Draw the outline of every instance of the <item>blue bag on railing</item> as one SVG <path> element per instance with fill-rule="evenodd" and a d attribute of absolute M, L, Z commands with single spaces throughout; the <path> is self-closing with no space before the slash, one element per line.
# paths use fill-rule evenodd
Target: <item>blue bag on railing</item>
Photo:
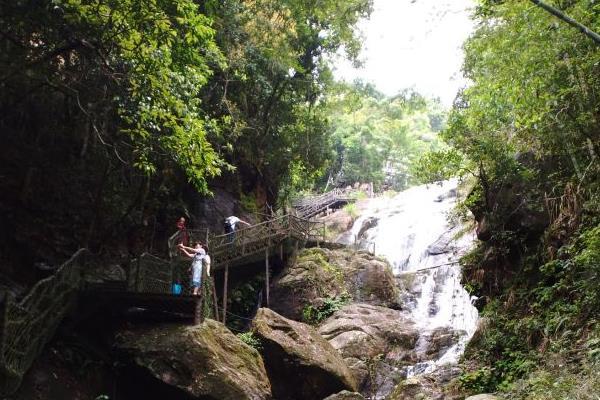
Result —
<path fill-rule="evenodd" d="M 174 283 L 172 286 L 172 293 L 175 295 L 180 295 L 182 291 L 182 287 L 181 284 L 177 283 Z"/>

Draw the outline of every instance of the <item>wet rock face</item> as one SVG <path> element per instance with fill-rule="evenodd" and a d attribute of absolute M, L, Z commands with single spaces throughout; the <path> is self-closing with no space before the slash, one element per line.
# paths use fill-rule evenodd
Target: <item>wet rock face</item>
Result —
<path fill-rule="evenodd" d="M 428 345 L 425 354 L 428 359 L 438 359 L 451 347 L 459 342 L 460 338 L 466 334 L 464 331 L 458 331 L 448 327 L 438 327 L 429 334 L 427 340 Z"/>
<path fill-rule="evenodd" d="M 396 387 L 387 399 L 388 400 L 444 400 L 444 395 L 433 387 L 433 382 L 424 376 L 420 376 L 407 379 L 398 385 Z"/>
<path fill-rule="evenodd" d="M 203 324 L 195 326 L 166 326 L 149 329 L 122 332 L 118 335 L 116 345 L 119 350 L 127 355 L 127 358 L 156 378 L 167 384 L 174 386 L 186 392 L 191 396 L 218 400 L 235 399 L 271 399 L 271 388 L 261 356 L 256 350 L 248 346 L 233 334 L 222 324 L 212 320 L 206 320 Z"/>
<path fill-rule="evenodd" d="M 332 250 L 320 248 L 314 248 L 301 251 L 293 265 L 288 266 L 281 276 L 271 285 L 271 302 L 273 310 L 291 319 L 302 320 L 302 310 L 309 305 L 318 306 L 328 297 L 339 297 L 343 294 L 350 296 L 349 300 L 394 308 L 399 308 L 399 293 L 395 283 L 395 279 L 388 263 L 365 252 L 358 252 L 347 249 Z"/>
<path fill-rule="evenodd" d="M 287 319 L 269 309 L 260 308 L 252 324 L 252 330 L 261 342 L 263 348 L 262 352 L 273 389 L 273 395 L 277 400 L 298 399 L 304 399 L 308 400 L 321 399 L 344 390 L 356 391 L 356 385 L 351 372 L 338 351 L 318 333 L 315 329 L 308 325 Z"/>
<path fill-rule="evenodd" d="M 420 375 L 402 380 L 385 400 L 462 400 L 464 396 L 454 392 L 445 390 L 449 383 L 461 373 L 460 368 L 454 365 L 445 365 L 440 367 L 432 373 Z"/>
<path fill-rule="evenodd" d="M 322 323 L 318 332 L 331 343 L 342 355 L 350 367 L 363 393 L 374 391 L 376 387 L 389 386 L 388 392 L 402 376 L 401 368 L 416 362 L 416 355 L 414 349 L 419 335 L 413 323 L 408 320 L 408 316 L 400 311 L 367 304 L 350 304 L 337 311 L 329 318 Z"/>

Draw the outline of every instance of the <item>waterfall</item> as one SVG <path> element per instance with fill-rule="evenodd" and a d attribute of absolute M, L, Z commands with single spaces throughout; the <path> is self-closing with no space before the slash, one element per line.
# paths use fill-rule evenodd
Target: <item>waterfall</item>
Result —
<path fill-rule="evenodd" d="M 455 364 L 476 327 L 478 315 L 469 295 L 460 283 L 461 273 L 458 260 L 474 243 L 474 232 L 463 224 L 450 222 L 448 215 L 457 203 L 457 180 L 450 180 L 438 184 L 414 187 L 391 197 L 383 196 L 370 201 L 350 231 L 341 236 L 338 240 L 349 244 L 355 242 L 358 247 L 375 249 L 375 253 L 389 261 L 404 293 L 403 303 L 421 333 L 416 350 L 420 362 L 406 369 L 407 376 L 431 372 L 441 365 Z M 440 336 L 445 338 L 445 344 L 440 346 Z"/>

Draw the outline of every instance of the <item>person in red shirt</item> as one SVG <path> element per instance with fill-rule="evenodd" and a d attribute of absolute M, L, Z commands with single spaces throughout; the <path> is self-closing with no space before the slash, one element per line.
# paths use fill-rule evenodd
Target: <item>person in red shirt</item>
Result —
<path fill-rule="evenodd" d="M 179 243 L 177 244 L 183 244 L 181 245 L 187 246 L 189 241 L 189 235 L 186 226 L 186 221 L 184 217 L 181 217 L 177 222 L 176 226 L 179 232 L 178 239 L 179 239 Z"/>

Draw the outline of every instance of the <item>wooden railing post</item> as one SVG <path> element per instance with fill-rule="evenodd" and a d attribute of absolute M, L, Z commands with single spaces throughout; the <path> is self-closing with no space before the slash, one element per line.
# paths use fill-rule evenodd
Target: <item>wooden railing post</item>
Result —
<path fill-rule="evenodd" d="M 217 295 L 215 281 L 213 277 L 211 277 L 211 284 L 213 296 L 213 300 L 214 304 L 213 306 L 215 314 L 214 319 L 219 322 L 219 316 L 218 301 L 218 297 Z"/>
<path fill-rule="evenodd" d="M 223 324 L 226 324 L 227 302 L 227 294 L 228 276 L 228 272 L 229 266 L 227 262 L 225 265 L 224 277 L 223 290 L 223 318 L 222 320 Z"/>

